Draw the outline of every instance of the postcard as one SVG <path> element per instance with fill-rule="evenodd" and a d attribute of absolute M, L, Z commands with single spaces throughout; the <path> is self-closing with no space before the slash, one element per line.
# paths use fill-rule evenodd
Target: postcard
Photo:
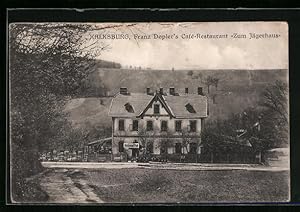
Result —
<path fill-rule="evenodd" d="M 290 201 L 289 87 L 288 40 L 288 24 L 284 22 L 211 22 L 77 23 L 72 22 L 28 23 L 9 23 L 9 56 L 10 176 L 10 200 L 12 204 L 161 204 L 244 203 L 285 203 Z"/>

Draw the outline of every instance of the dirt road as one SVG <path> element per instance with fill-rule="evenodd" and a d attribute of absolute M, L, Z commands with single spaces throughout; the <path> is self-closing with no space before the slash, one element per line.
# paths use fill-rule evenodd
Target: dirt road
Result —
<path fill-rule="evenodd" d="M 94 193 L 92 188 L 89 187 L 86 181 L 82 178 L 74 180 L 71 176 L 79 175 L 81 174 L 78 170 L 72 169 L 73 170 L 63 169 L 53 169 L 53 170 L 46 172 L 40 182 L 41 188 L 50 196 L 49 202 L 54 203 L 103 203 L 103 201 Z"/>
<path fill-rule="evenodd" d="M 289 171 L 289 166 L 285 164 L 282 166 L 267 166 L 255 164 L 228 164 L 196 163 L 143 163 L 117 162 L 107 163 L 85 162 L 42 162 L 42 165 L 46 168 L 59 168 L 82 169 L 125 169 L 132 168 L 137 169 L 135 168 L 144 169 L 152 169 L 175 170 L 192 170 L 199 171 L 203 170 L 207 171 L 214 170 L 212 171 L 219 170 L 237 170 L 260 171 Z"/>

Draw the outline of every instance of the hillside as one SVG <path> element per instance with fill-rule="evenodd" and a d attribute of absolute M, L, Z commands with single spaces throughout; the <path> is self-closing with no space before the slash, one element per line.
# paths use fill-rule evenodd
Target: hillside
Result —
<path fill-rule="evenodd" d="M 218 77 L 220 80 L 219 86 L 220 90 L 235 91 L 235 89 L 240 90 L 241 87 L 248 86 L 245 90 L 251 89 L 257 86 L 265 85 L 267 83 L 273 83 L 277 80 L 281 80 L 286 81 L 287 77 L 287 70 L 192 70 L 193 74 L 192 76 L 188 75 L 189 70 L 148 70 L 144 69 L 140 70 L 132 69 L 119 69 L 103 68 L 95 66 L 88 83 L 95 87 L 99 87 L 104 86 L 108 91 L 111 94 L 118 92 L 119 87 L 128 87 L 129 91 L 134 92 L 144 92 L 147 86 L 154 89 L 161 87 L 167 88 L 172 86 L 184 92 L 184 87 L 190 87 L 195 93 L 197 86 L 204 86 L 202 82 L 208 75 Z M 201 77 L 196 79 L 200 74 Z"/>
<path fill-rule="evenodd" d="M 111 98 L 96 98 L 91 97 L 87 98 L 81 98 L 73 99 L 67 103 L 65 111 L 69 112 L 69 117 L 74 127 L 78 128 L 79 127 L 89 128 L 93 127 L 94 128 L 106 126 L 110 126 L 111 122 L 111 120 L 108 116 L 108 110 L 111 100 Z M 102 99 L 102 103 L 101 105 L 101 101 Z"/>
<path fill-rule="evenodd" d="M 112 96 L 119 91 L 119 87 L 127 87 L 130 92 L 145 92 L 147 86 L 154 90 L 163 87 L 167 89 L 170 87 L 175 87 L 177 92 L 184 92 L 184 87 L 189 87 L 189 92 L 193 93 L 197 93 L 197 87 L 202 86 L 207 96 L 207 88 L 203 83 L 208 76 L 213 76 L 219 78 L 218 89 L 213 86 L 210 87 L 210 104 L 209 102 L 210 113 L 209 120 L 222 119 L 226 119 L 230 114 L 240 112 L 248 107 L 256 106 L 262 92 L 268 84 L 273 84 L 276 80 L 287 81 L 287 70 L 192 70 L 192 75 L 190 70 L 150 70 L 120 69 L 104 68 L 95 66 L 88 83 L 93 87 L 99 89 L 105 87 L 108 96 Z M 66 110 L 70 112 L 70 120 L 78 127 L 89 127 L 97 125 L 102 126 L 110 126 L 111 122 L 107 114 L 111 99 L 111 97 L 96 97 L 82 98 L 71 100 L 67 106 Z M 215 102 L 211 101 L 214 95 Z M 102 104 L 99 103 L 102 99 Z"/>

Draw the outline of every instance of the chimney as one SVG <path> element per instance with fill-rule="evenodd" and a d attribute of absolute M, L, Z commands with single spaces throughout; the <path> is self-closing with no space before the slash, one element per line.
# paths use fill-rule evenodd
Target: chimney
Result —
<path fill-rule="evenodd" d="M 202 87 L 198 87 L 198 95 L 203 95 L 201 96 L 205 95 L 203 93 L 203 88 Z"/>
<path fill-rule="evenodd" d="M 160 87 L 159 92 L 162 96 L 163 94 L 163 89 L 164 88 Z"/>
<path fill-rule="evenodd" d="M 175 95 L 175 88 L 174 87 L 170 87 L 169 90 L 170 95 Z"/>
<path fill-rule="evenodd" d="M 127 87 L 121 87 L 120 90 L 120 94 L 125 95 L 127 95 L 128 94 L 127 89 Z"/>
<path fill-rule="evenodd" d="M 146 89 L 147 96 L 148 95 L 152 94 L 150 92 L 150 88 L 148 86 Z"/>
<path fill-rule="evenodd" d="M 187 88 L 185 88 L 185 94 L 188 94 L 189 93 L 189 89 Z"/>

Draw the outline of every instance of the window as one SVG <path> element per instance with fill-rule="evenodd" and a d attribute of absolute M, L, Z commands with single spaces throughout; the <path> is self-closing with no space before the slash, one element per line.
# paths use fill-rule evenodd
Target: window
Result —
<path fill-rule="evenodd" d="M 170 87 L 169 91 L 170 95 L 175 95 L 175 88 L 174 87 Z"/>
<path fill-rule="evenodd" d="M 182 121 L 175 121 L 175 131 L 178 132 L 182 131 Z"/>
<path fill-rule="evenodd" d="M 153 131 L 153 122 L 151 121 L 147 121 L 147 123 L 146 130 L 149 131 Z"/>
<path fill-rule="evenodd" d="M 189 113 L 196 113 L 196 112 L 193 106 L 189 103 L 185 105 L 186 108 Z"/>
<path fill-rule="evenodd" d="M 213 104 L 217 104 L 216 101 L 217 94 L 216 96 L 216 94 L 212 96 Z"/>
<path fill-rule="evenodd" d="M 187 88 L 185 88 L 185 93 L 188 94 L 189 93 L 189 89 Z"/>
<path fill-rule="evenodd" d="M 138 131 L 138 120 L 133 120 L 132 131 Z"/>
<path fill-rule="evenodd" d="M 175 146 L 175 153 L 181 154 L 179 153 L 181 153 L 181 149 L 182 149 L 181 143 L 176 143 Z"/>
<path fill-rule="evenodd" d="M 159 114 L 160 112 L 160 105 L 156 104 L 154 104 L 154 114 Z"/>
<path fill-rule="evenodd" d="M 124 146 L 124 141 L 119 141 L 119 152 L 124 152 L 124 147 L 123 144 Z"/>
<path fill-rule="evenodd" d="M 166 154 L 167 152 L 167 145 L 164 141 L 161 143 L 160 152 L 162 154 Z"/>
<path fill-rule="evenodd" d="M 134 113 L 134 111 L 133 106 L 129 103 L 127 103 L 123 106 L 125 106 L 126 111 L 130 113 Z"/>
<path fill-rule="evenodd" d="M 190 121 L 190 132 L 196 132 L 197 123 L 194 119 L 193 121 Z"/>
<path fill-rule="evenodd" d="M 124 131 L 125 129 L 124 124 L 124 120 L 119 120 L 119 131 Z"/>
<path fill-rule="evenodd" d="M 161 124 L 161 131 L 162 131 L 166 132 L 168 128 L 168 124 L 167 126 L 168 122 L 166 121 L 162 121 Z"/>
<path fill-rule="evenodd" d="M 190 149 L 189 153 L 192 154 L 196 154 L 197 150 L 197 144 L 193 142 L 194 143 L 190 143 Z"/>
<path fill-rule="evenodd" d="M 148 142 L 146 148 L 146 152 L 149 153 L 153 153 L 153 142 Z"/>

